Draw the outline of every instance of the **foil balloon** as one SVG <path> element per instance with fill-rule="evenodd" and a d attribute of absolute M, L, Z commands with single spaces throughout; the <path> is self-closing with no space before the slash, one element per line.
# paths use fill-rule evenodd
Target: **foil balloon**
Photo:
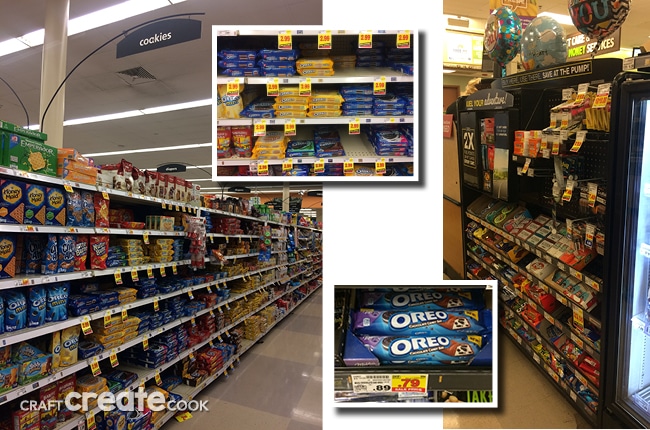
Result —
<path fill-rule="evenodd" d="M 519 53 L 522 30 L 522 26 L 520 18 L 508 7 L 502 6 L 492 12 L 486 23 L 484 42 L 485 50 L 490 58 L 497 62 L 502 67 L 513 59 Z"/>
<path fill-rule="evenodd" d="M 534 18 L 523 32 L 523 36 L 521 44 L 521 49 L 523 60 L 523 65 L 526 70 L 530 70 L 565 63 L 567 59 L 567 44 L 565 38 L 565 32 L 559 23 L 552 18 L 545 16 Z"/>
<path fill-rule="evenodd" d="M 629 12 L 631 0 L 569 0 L 568 7 L 570 15 L 575 26 L 581 33 L 591 38 L 601 41 L 621 27 Z"/>

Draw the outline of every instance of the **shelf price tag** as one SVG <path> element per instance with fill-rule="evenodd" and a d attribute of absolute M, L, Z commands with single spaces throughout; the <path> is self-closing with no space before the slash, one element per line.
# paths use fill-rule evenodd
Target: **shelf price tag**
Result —
<path fill-rule="evenodd" d="M 279 82 L 278 78 L 273 78 L 268 80 L 266 85 L 267 95 L 269 97 L 277 97 L 279 94 Z"/>
<path fill-rule="evenodd" d="M 191 300 L 195 299 L 194 298 L 193 294 L 191 290 L 188 291 L 188 296 L 190 299 Z"/>
<path fill-rule="evenodd" d="M 126 308 L 123 308 L 121 312 L 121 318 L 122 322 L 126 321 L 128 318 L 128 312 Z"/>
<path fill-rule="evenodd" d="M 381 96 L 386 95 L 386 78 L 385 76 L 381 76 L 380 78 L 375 80 L 373 84 L 373 95 L 377 96 Z"/>
<path fill-rule="evenodd" d="M 381 158 L 381 159 L 375 162 L 375 170 L 377 175 L 382 175 L 386 173 L 386 165 L 385 158 Z"/>
<path fill-rule="evenodd" d="M 586 224 L 585 242 L 585 246 L 590 249 L 593 249 L 594 241 L 596 226 L 590 223 Z"/>
<path fill-rule="evenodd" d="M 96 425 L 94 412 L 91 410 L 87 412 L 86 417 L 86 426 L 87 430 L 94 430 L 96 429 Z"/>
<path fill-rule="evenodd" d="M 372 31 L 370 30 L 368 31 L 360 31 L 360 32 L 358 36 L 358 48 L 372 48 Z"/>
<path fill-rule="evenodd" d="M 166 270 L 165 266 L 161 266 L 160 269 L 160 274 L 162 277 L 166 277 Z"/>
<path fill-rule="evenodd" d="M 390 374 L 378 374 L 356 375 L 351 375 L 353 391 L 358 394 L 363 393 L 391 392 L 392 388 L 392 379 Z"/>
<path fill-rule="evenodd" d="M 133 282 L 137 282 L 139 279 L 138 272 L 136 268 L 133 268 L 131 271 L 131 277 Z"/>
<path fill-rule="evenodd" d="M 283 31 L 278 34 L 278 49 L 283 50 L 291 50 L 292 48 L 292 39 L 291 30 L 285 30 L 287 31 Z"/>
<path fill-rule="evenodd" d="M 143 341 L 142 346 L 143 344 L 143 350 L 145 350 L 145 351 L 149 349 L 149 339 L 147 334 L 146 333 L 143 337 Z"/>
<path fill-rule="evenodd" d="M 573 190 L 575 186 L 575 181 L 573 180 L 567 180 L 566 184 L 566 188 L 563 194 L 562 199 L 564 201 L 571 201 L 572 197 Z"/>
<path fill-rule="evenodd" d="M 239 77 L 234 79 L 227 82 L 226 95 L 230 97 L 235 97 L 239 96 L 240 88 L 239 81 Z"/>
<path fill-rule="evenodd" d="M 310 97 L 311 95 L 311 78 L 307 78 L 305 79 L 300 81 L 299 84 L 299 96 Z"/>
<path fill-rule="evenodd" d="M 589 182 L 588 185 L 588 202 L 589 206 L 593 208 L 595 205 L 597 197 L 598 188 L 598 184 Z"/>
<path fill-rule="evenodd" d="M 566 88 L 562 90 L 562 99 L 563 101 L 570 100 L 575 92 L 572 88 Z"/>
<path fill-rule="evenodd" d="M 285 122 L 284 127 L 284 135 L 287 136 L 295 136 L 296 134 L 296 122 L 295 118 Z"/>
<path fill-rule="evenodd" d="M 96 356 L 92 358 L 90 365 L 93 376 L 97 376 L 102 373 L 99 365 L 98 359 Z"/>
<path fill-rule="evenodd" d="M 73 193 L 73 189 L 71 185 L 67 184 L 64 184 L 64 188 L 66 192 L 71 193 Z"/>
<path fill-rule="evenodd" d="M 266 121 L 267 120 L 263 119 L 259 121 L 254 123 L 254 136 L 260 137 L 266 135 Z"/>
<path fill-rule="evenodd" d="M 582 309 L 577 306 L 573 308 L 573 324 L 576 329 L 581 332 L 585 331 L 584 330 L 584 314 Z"/>
<path fill-rule="evenodd" d="M 288 172 L 292 170 L 293 168 L 293 162 L 292 158 L 287 158 L 282 164 L 282 171 L 284 172 Z"/>
<path fill-rule="evenodd" d="M 324 168 L 325 164 L 324 159 L 320 158 L 319 160 L 314 163 L 314 173 L 324 173 Z"/>
<path fill-rule="evenodd" d="M 321 49 L 328 50 L 332 48 L 332 38 L 330 29 L 325 31 L 320 31 L 318 35 L 318 49 Z"/>
<path fill-rule="evenodd" d="M 178 271 L 177 270 L 177 263 L 172 263 L 172 271 L 173 275 L 177 275 Z"/>
<path fill-rule="evenodd" d="M 570 152 L 578 152 L 580 149 L 585 139 L 587 134 L 587 130 L 583 130 L 576 133 L 576 138 L 575 142 L 572 147 L 571 146 Z"/>
<path fill-rule="evenodd" d="M 119 364 L 119 363 L 115 349 L 112 349 L 109 356 L 110 363 L 113 368 L 118 366 Z"/>
<path fill-rule="evenodd" d="M 104 328 L 106 328 L 110 327 L 112 323 L 112 318 L 110 309 L 109 311 L 108 309 L 105 313 L 103 320 L 104 322 Z"/>
<path fill-rule="evenodd" d="M 160 371 L 157 369 L 156 369 L 154 377 L 157 386 L 162 384 L 162 380 L 160 375 Z"/>
<path fill-rule="evenodd" d="M 572 115 L 568 112 L 563 112 L 561 115 L 561 124 L 560 128 L 563 129 L 567 129 L 568 127 L 571 116 Z"/>
<path fill-rule="evenodd" d="M 428 378 L 428 374 L 406 374 L 404 375 L 392 375 L 391 384 L 391 391 L 394 392 L 427 393 Z"/>
<path fill-rule="evenodd" d="M 553 154 L 551 155 L 559 155 L 560 143 L 560 136 L 558 135 L 554 135 L 553 138 L 552 149 L 551 153 Z"/>
<path fill-rule="evenodd" d="M 155 311 L 158 312 L 159 310 L 159 303 L 158 298 L 154 298 L 153 301 L 153 306 Z"/>
<path fill-rule="evenodd" d="M 354 173 L 354 162 L 352 158 L 348 159 L 350 160 L 344 161 L 343 170 L 345 175 L 353 175 Z"/>
<path fill-rule="evenodd" d="M 574 106 L 577 105 L 581 105 L 584 101 L 587 92 L 589 88 L 589 83 L 583 83 L 578 86 L 578 93 L 574 102 Z"/>
<path fill-rule="evenodd" d="M 359 118 L 355 118 L 355 119 L 350 121 L 349 126 L 349 134 L 352 135 L 359 135 L 360 133 L 360 120 Z"/>
<path fill-rule="evenodd" d="M 399 49 L 409 49 L 411 46 L 411 37 L 409 29 L 404 31 L 398 31 L 396 41 L 396 47 Z"/>
<path fill-rule="evenodd" d="M 93 333 L 92 327 L 91 327 L 90 323 L 90 319 L 88 316 L 84 316 L 82 320 L 81 325 L 82 331 L 84 335 L 88 335 Z"/>
<path fill-rule="evenodd" d="M 526 158 L 525 164 L 524 165 L 522 169 L 522 174 L 526 174 L 532 161 L 531 158 Z"/>
<path fill-rule="evenodd" d="M 542 152 L 548 148 L 548 135 L 544 134 L 542 134 L 540 146 L 540 151 L 542 151 Z"/>
<path fill-rule="evenodd" d="M 150 265 L 148 266 L 147 267 L 147 275 L 149 279 L 153 279 L 154 277 L 153 271 L 153 267 Z"/>
<path fill-rule="evenodd" d="M 121 273 L 121 269 L 117 269 L 114 273 L 114 275 L 115 283 L 118 285 L 122 285 L 123 281 L 122 280 Z"/>
<path fill-rule="evenodd" d="M 607 104 L 611 87 L 611 83 L 599 84 L 596 97 L 592 106 L 592 108 L 606 108 Z"/>
<path fill-rule="evenodd" d="M 262 160 L 257 166 L 257 175 L 260 176 L 268 176 L 269 172 L 268 173 L 269 169 L 268 160 Z"/>

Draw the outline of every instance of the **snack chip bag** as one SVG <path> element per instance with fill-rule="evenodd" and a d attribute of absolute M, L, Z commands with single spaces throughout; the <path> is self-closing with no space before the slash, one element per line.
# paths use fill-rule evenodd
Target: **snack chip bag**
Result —
<path fill-rule="evenodd" d="M 109 240 L 109 236 L 105 235 L 101 235 L 97 236 L 91 236 L 89 241 L 90 267 L 91 270 L 104 270 L 107 268 L 106 263 L 108 256 Z"/>
<path fill-rule="evenodd" d="M 74 271 L 84 271 L 88 269 L 86 263 L 88 252 L 88 246 L 89 240 L 87 235 L 78 235 L 75 246 L 74 267 Z"/>
<path fill-rule="evenodd" d="M 75 265 L 76 243 L 76 239 L 75 235 L 67 234 L 62 234 L 57 236 L 58 264 L 57 272 L 62 273 L 73 272 Z"/>
<path fill-rule="evenodd" d="M 42 259 L 41 268 L 41 273 L 47 275 L 56 274 L 58 269 L 58 249 L 57 234 L 48 234 L 47 238 L 47 242 L 44 251 Z"/>

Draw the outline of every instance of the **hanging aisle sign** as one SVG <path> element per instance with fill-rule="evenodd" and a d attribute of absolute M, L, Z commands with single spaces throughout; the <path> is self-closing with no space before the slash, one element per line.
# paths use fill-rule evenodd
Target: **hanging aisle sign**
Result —
<path fill-rule="evenodd" d="M 179 18 L 175 19 L 170 19 L 154 22 L 138 29 L 126 35 L 124 39 L 117 43 L 116 59 L 160 48 L 182 43 L 201 38 L 201 21 L 185 18 Z"/>

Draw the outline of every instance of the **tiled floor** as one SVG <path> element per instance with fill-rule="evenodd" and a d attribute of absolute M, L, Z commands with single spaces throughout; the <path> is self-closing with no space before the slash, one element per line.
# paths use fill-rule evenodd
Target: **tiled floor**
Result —
<path fill-rule="evenodd" d="M 221 377 L 197 396 L 197 400 L 209 400 L 210 412 L 194 413 L 192 419 L 179 424 L 173 419 L 164 426 L 164 430 L 188 430 L 194 428 L 251 429 L 258 428 L 268 430 L 316 430 L 322 428 L 322 289 L 319 289 L 263 338 L 263 342 L 256 345 L 242 356 L 241 363 L 227 378 Z"/>
<path fill-rule="evenodd" d="M 443 424 L 445 429 L 495 429 L 516 428 L 520 429 L 549 428 L 592 428 L 589 424 L 541 373 L 530 360 L 525 357 L 503 333 L 500 337 L 499 354 L 499 402 L 501 406 L 497 409 L 463 410 L 445 410 L 443 414 Z"/>

